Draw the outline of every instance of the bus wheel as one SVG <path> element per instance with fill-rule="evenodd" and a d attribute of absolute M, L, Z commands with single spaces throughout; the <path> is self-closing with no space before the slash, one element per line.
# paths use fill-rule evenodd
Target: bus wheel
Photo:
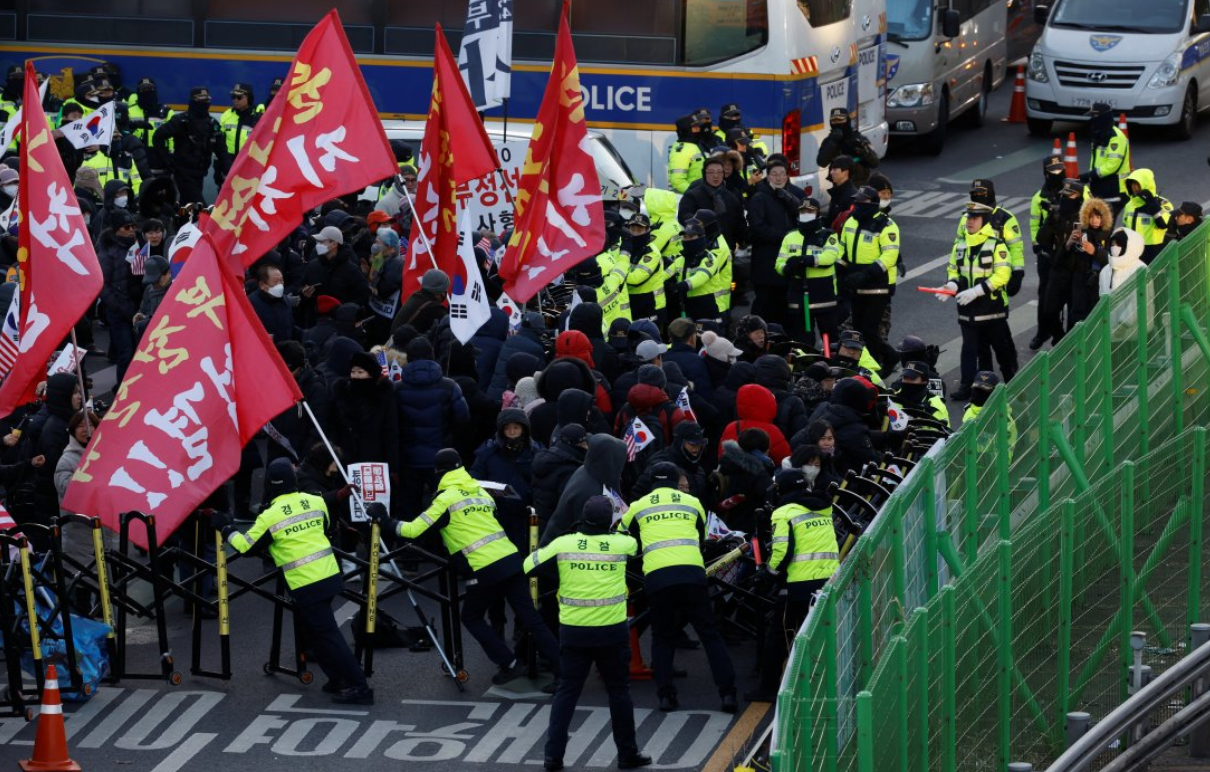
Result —
<path fill-rule="evenodd" d="M 921 149 L 924 154 L 936 156 L 942 152 L 948 130 L 949 110 L 947 94 L 943 93 L 940 100 L 938 110 L 938 122 L 936 128 L 921 139 Z"/>
<path fill-rule="evenodd" d="M 1027 118 L 1027 124 L 1029 133 L 1033 136 L 1040 137 L 1046 137 L 1050 135 L 1053 127 L 1053 121 L 1044 119 Z"/>
<path fill-rule="evenodd" d="M 1195 84 L 1191 83 L 1188 87 L 1183 100 L 1181 114 L 1179 120 L 1171 129 L 1171 135 L 1174 140 L 1185 141 L 1191 138 L 1195 132 L 1197 121 L 1197 96 Z"/>
<path fill-rule="evenodd" d="M 992 89 L 992 80 L 991 65 L 990 61 L 985 67 L 979 98 L 970 114 L 970 125 L 974 128 L 980 128 L 984 126 L 986 122 L 986 117 Z"/>

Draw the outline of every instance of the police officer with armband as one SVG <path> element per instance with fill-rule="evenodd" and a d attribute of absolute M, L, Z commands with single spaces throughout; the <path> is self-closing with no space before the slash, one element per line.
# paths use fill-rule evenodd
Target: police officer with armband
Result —
<path fill-rule="evenodd" d="M 1008 325 L 1009 302 L 1005 289 L 1012 274 L 1008 248 L 996 235 L 990 223 L 992 208 L 986 204 L 968 202 L 966 209 L 966 231 L 962 238 L 956 239 L 947 270 L 948 282 L 944 288 L 955 293 L 958 306 L 958 317 L 962 338 L 960 387 L 950 395 L 952 399 L 963 401 L 969 398 L 971 385 L 978 369 L 981 352 L 994 350 L 1008 381 L 1016 372 L 1015 346 Z M 949 298 L 939 293 L 936 297 L 943 302 Z M 985 362 L 990 368 L 990 356 Z"/>
<path fill-rule="evenodd" d="M 729 714 L 737 711 L 734 667 L 717 625 L 709 596 L 701 545 L 705 534 L 706 516 L 699 499 L 678 489 L 684 473 L 673 463 L 665 461 L 653 464 L 650 475 L 652 492 L 631 504 L 617 526 L 639 540 L 643 557 L 644 586 L 649 600 L 653 642 L 653 667 L 661 711 L 673 711 L 679 706 L 673 675 L 676 643 L 686 623 L 692 624 L 704 647 L 721 701 L 721 710 Z"/>
<path fill-rule="evenodd" d="M 328 679 L 324 692 L 334 692 L 333 702 L 345 704 L 372 705 L 375 698 L 357 661 L 340 631 L 331 607 L 331 601 L 342 589 L 341 572 L 325 531 L 329 524 L 329 514 L 321 497 L 301 492 L 290 459 L 278 458 L 269 463 L 265 476 L 265 495 L 271 502 L 246 533 L 236 532 L 230 511 L 214 511 L 211 523 L 240 554 L 267 545 L 271 557 L 282 572 L 295 604 L 295 617 L 307 636 L 298 645 L 310 647 L 316 653 L 319 665 Z"/>
<path fill-rule="evenodd" d="M 873 358 L 884 368 L 893 366 L 898 354 L 881 337 L 880 327 L 885 310 L 891 302 L 897 283 L 900 242 L 898 225 L 879 208 L 880 196 L 872 187 L 864 186 L 858 190 L 851 215 L 845 222 L 839 238 L 843 267 L 841 286 L 851 303 L 853 328 L 861 332 Z"/>
<path fill-rule="evenodd" d="M 667 168 L 669 187 L 678 194 L 684 194 L 690 184 L 702 178 L 704 155 L 698 142 L 699 126 L 693 114 L 679 117 L 675 123 L 677 138 L 669 150 Z"/>
<path fill-rule="evenodd" d="M 970 200 L 991 207 L 989 221 L 995 236 L 1008 247 L 1012 274 L 1005 291 L 1010 298 L 1015 296 L 1023 283 L 1025 269 L 1023 240 L 1018 220 L 1012 213 L 996 204 L 996 195 L 993 181 L 989 179 L 977 179 L 972 182 L 970 192 Z M 965 211 L 960 219 L 956 237 L 962 237 L 965 232 Z"/>
<path fill-rule="evenodd" d="M 818 334 L 827 334 L 830 341 L 837 340 L 842 313 L 837 293 L 835 265 L 840 256 L 839 241 L 836 235 L 819 217 L 821 206 L 817 199 L 807 196 L 799 207 L 797 229 L 790 232 L 783 239 L 775 266 L 777 273 L 785 277 L 787 285 L 787 319 L 785 327 L 791 339 L 811 344 Z M 805 330 L 808 316 L 810 320 L 810 331 Z"/>
<path fill-rule="evenodd" d="M 698 209 L 684 224 L 682 234 L 682 254 L 684 261 L 684 277 L 676 286 L 688 317 L 700 322 L 711 321 L 723 324 L 730 308 L 732 276 L 731 252 L 725 240 L 721 238 L 716 215 L 712 210 Z"/>
<path fill-rule="evenodd" d="M 594 663 L 608 692 L 612 733 L 617 748 L 619 769 L 632 769 L 650 765 L 653 759 L 640 753 L 637 745 L 633 702 L 629 691 L 630 635 L 626 614 L 627 600 L 626 559 L 637 554 L 637 541 L 628 535 L 611 532 L 614 510 L 611 500 L 599 495 L 586 500 L 577 530 L 556 538 L 524 559 L 527 574 L 549 560 L 557 565 L 560 632 L 560 679 L 552 701 L 543 768 L 552 771 L 563 769 L 563 759 L 569 737 L 569 729 L 577 702 Z"/>
<path fill-rule="evenodd" d="M 495 685 L 505 684 L 525 674 L 528 665 L 521 662 L 486 620 L 487 610 L 500 599 L 507 601 L 520 625 L 531 634 L 542 656 L 556 664 L 559 659 L 558 644 L 533 605 L 529 585 L 523 576 L 521 558 L 496 518 L 494 500 L 463 467 L 457 450 L 446 448 L 435 454 L 435 471 L 439 480 L 436 496 L 431 505 L 414 520 L 401 523 L 389 517 L 382 506 L 368 508 L 371 517 L 382 522 L 384 530 L 403 538 L 416 539 L 432 528 L 438 529 L 449 554 L 457 563 L 468 565 L 472 574 L 462 609 L 462 623 L 500 670 L 491 679 Z"/>
<path fill-rule="evenodd" d="M 773 625 L 767 629 L 761 660 L 761 676 L 758 688 L 744 696 L 749 702 L 775 702 L 783 664 L 793 637 L 805 619 L 816 594 L 839 567 L 839 549 L 833 524 L 831 499 L 808 482 L 800 468 L 778 471 L 769 497 L 776 505 L 771 517 L 773 530 L 772 549 L 766 566 L 753 580 L 758 593 L 765 594 L 778 587 Z"/>
<path fill-rule="evenodd" d="M 931 368 L 927 362 L 919 361 L 912 361 L 904 364 L 894 395 L 895 401 L 905 408 L 918 412 L 940 423 L 950 429 L 949 412 L 941 396 L 930 392 L 930 376 Z"/>

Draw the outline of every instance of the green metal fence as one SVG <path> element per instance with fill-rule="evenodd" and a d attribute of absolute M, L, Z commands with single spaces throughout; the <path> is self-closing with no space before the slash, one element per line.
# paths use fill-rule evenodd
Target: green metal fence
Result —
<path fill-rule="evenodd" d="M 1200 568 L 1203 522 L 1210 514 L 1204 499 L 1206 428 L 1210 422 L 1210 228 L 1202 227 L 1096 306 L 1093 313 L 1055 348 L 1034 358 L 1006 388 L 996 390 L 980 416 L 927 456 L 895 494 L 826 587 L 794 645 L 780 697 L 772 758 L 775 770 L 1005 770 L 1009 761 L 1047 762 L 1060 750 L 1065 712 L 1078 709 L 1102 716 L 1124 696 L 1126 637 L 1135 628 L 1150 632 L 1149 664 L 1158 671 L 1186 645 L 1188 623 L 1210 620 L 1210 592 L 1204 592 Z"/>

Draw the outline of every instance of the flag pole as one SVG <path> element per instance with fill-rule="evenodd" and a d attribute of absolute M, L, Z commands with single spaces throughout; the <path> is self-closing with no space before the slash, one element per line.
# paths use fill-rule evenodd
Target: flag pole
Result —
<path fill-rule="evenodd" d="M 508 105 L 509 99 L 506 97 L 502 99 L 503 111 L 503 141 L 508 142 Z"/>
<path fill-rule="evenodd" d="M 422 222 L 418 231 L 426 248 L 434 269 L 440 269 L 435 261 L 435 258 L 431 243 L 425 233 L 423 224 Z M 414 218 L 416 215 L 416 211 L 413 200 L 406 186 L 401 184 L 401 189 L 408 202 Z"/>
<path fill-rule="evenodd" d="M 88 416 L 89 409 L 88 404 L 88 397 L 84 377 L 82 371 L 82 363 L 83 357 L 77 341 L 77 336 L 75 326 L 71 328 L 70 338 L 73 349 L 73 359 L 78 383 L 81 393 L 81 397 L 82 409 L 84 413 L 84 422 L 87 424 L 90 437 L 94 429 Z"/>

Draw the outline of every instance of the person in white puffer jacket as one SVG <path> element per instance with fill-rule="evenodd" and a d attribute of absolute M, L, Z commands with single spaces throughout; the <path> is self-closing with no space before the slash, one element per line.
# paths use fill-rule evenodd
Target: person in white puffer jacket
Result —
<path fill-rule="evenodd" d="M 1119 227 L 1111 236 L 1108 244 L 1109 264 L 1101 270 L 1099 277 L 1099 291 L 1101 296 L 1110 295 L 1119 287 L 1127 283 L 1131 276 L 1148 267 L 1141 259 L 1144 249 L 1143 238 L 1134 230 Z M 1116 300 L 1110 316 L 1113 339 L 1121 340 L 1132 336 L 1137 317 L 1136 298 Z M 1148 283 L 1146 290 L 1146 304 L 1149 320 L 1152 315 L 1154 290 Z"/>

